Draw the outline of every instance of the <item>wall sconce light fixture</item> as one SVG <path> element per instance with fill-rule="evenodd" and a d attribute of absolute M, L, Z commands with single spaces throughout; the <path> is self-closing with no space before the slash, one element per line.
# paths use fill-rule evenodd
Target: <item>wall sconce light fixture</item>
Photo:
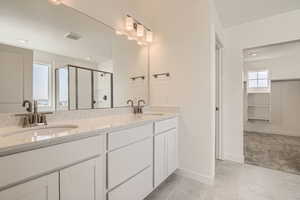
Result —
<path fill-rule="evenodd" d="M 134 29 L 134 20 L 131 16 L 127 15 L 125 21 L 126 25 L 124 26 L 126 26 L 126 30 L 129 31 L 135 30 Z"/>
<path fill-rule="evenodd" d="M 136 40 L 139 46 L 146 46 L 153 42 L 153 32 L 148 28 L 131 16 L 129 15 L 127 15 L 125 19 L 125 30 L 116 30 L 116 35 L 120 35 L 120 36 L 124 35 L 128 37 L 126 38 L 129 40 Z"/>
<path fill-rule="evenodd" d="M 148 30 L 146 34 L 146 41 L 150 43 L 154 42 L 153 41 L 153 32 L 150 30 Z"/>
<path fill-rule="evenodd" d="M 144 26 L 142 24 L 138 24 L 137 27 L 137 36 L 139 37 L 143 37 L 144 35 Z"/>

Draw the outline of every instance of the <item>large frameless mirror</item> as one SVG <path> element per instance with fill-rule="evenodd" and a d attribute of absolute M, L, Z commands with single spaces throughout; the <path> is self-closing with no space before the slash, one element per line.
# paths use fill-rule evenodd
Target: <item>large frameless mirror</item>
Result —
<path fill-rule="evenodd" d="M 37 100 L 40 110 L 45 111 L 52 110 L 65 111 L 69 110 L 98 109 L 127 106 L 126 101 L 130 99 L 136 100 L 143 99 L 148 103 L 148 48 L 140 46 L 124 37 L 116 36 L 114 29 L 92 18 L 64 5 L 54 5 L 45 0 L 1 0 L 0 5 L 0 91 L 0 113 L 9 112 L 24 112 L 22 105 L 23 100 Z"/>

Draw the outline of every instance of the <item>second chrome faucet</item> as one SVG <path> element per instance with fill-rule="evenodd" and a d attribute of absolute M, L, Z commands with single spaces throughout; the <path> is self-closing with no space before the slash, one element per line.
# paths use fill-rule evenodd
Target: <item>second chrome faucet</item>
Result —
<path fill-rule="evenodd" d="M 135 106 L 133 100 L 129 99 L 127 102 L 127 104 L 131 106 L 133 109 L 133 113 L 135 114 L 139 114 L 143 113 L 143 108 L 146 103 L 143 99 L 138 100 L 138 104 L 139 105 Z M 143 103 L 143 105 L 140 104 Z"/>
<path fill-rule="evenodd" d="M 47 120 L 46 115 L 48 114 L 52 114 L 52 112 L 38 112 L 38 103 L 36 100 L 34 101 L 32 106 L 32 102 L 28 100 L 24 100 L 22 106 L 27 108 L 26 109 L 26 111 L 29 113 L 21 114 L 17 114 L 17 116 L 22 116 L 23 118 L 23 127 L 30 127 L 42 125 L 47 125 Z"/>

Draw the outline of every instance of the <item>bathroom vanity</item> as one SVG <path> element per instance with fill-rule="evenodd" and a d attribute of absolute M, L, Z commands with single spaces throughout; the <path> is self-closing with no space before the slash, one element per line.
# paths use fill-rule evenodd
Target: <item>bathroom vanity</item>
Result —
<path fill-rule="evenodd" d="M 0 95 L 0 200 L 142 200 L 149 194 L 177 168 L 177 114 L 159 113 L 142 114 L 142 107 L 149 105 L 149 63 L 149 46 L 141 45 L 115 34 L 117 30 L 85 14 L 63 4 L 54 4 L 47 0 L 2 0 L 0 8 L 1 27 L 0 34 L 0 93 L 5 95 Z M 131 105 L 138 114 L 129 114 L 128 101 Z M 119 109 L 127 111 L 118 113 Z M 42 123 L 46 126 L 38 126 Z"/>
<path fill-rule="evenodd" d="M 144 114 L 139 115 L 127 114 L 120 117 L 115 116 L 110 118 L 111 123 L 107 124 L 103 123 L 105 117 L 67 122 L 71 128 L 63 129 L 64 125 L 51 125 L 48 132 L 38 130 L 28 131 L 2 129 L 0 133 L 0 173 L 0 200 L 7 200 L 105 200 L 141 200 L 151 193 L 154 189 L 177 169 L 177 115 L 164 113 L 160 115 Z M 63 131 L 52 131 L 58 127 Z"/>

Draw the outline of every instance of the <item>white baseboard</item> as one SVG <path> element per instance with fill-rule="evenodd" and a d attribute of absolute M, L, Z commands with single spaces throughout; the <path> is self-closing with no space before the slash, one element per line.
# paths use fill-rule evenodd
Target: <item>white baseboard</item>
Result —
<path fill-rule="evenodd" d="M 205 184 L 212 185 L 213 185 L 214 181 L 214 177 L 211 177 L 206 175 L 202 175 L 198 173 L 188 170 L 184 169 L 180 168 L 182 169 L 177 169 L 175 173 L 178 175 L 192 179 Z"/>
<path fill-rule="evenodd" d="M 242 156 L 230 154 L 225 153 L 223 157 L 224 161 L 225 160 L 231 161 L 243 164 L 244 162 L 244 156 Z"/>

